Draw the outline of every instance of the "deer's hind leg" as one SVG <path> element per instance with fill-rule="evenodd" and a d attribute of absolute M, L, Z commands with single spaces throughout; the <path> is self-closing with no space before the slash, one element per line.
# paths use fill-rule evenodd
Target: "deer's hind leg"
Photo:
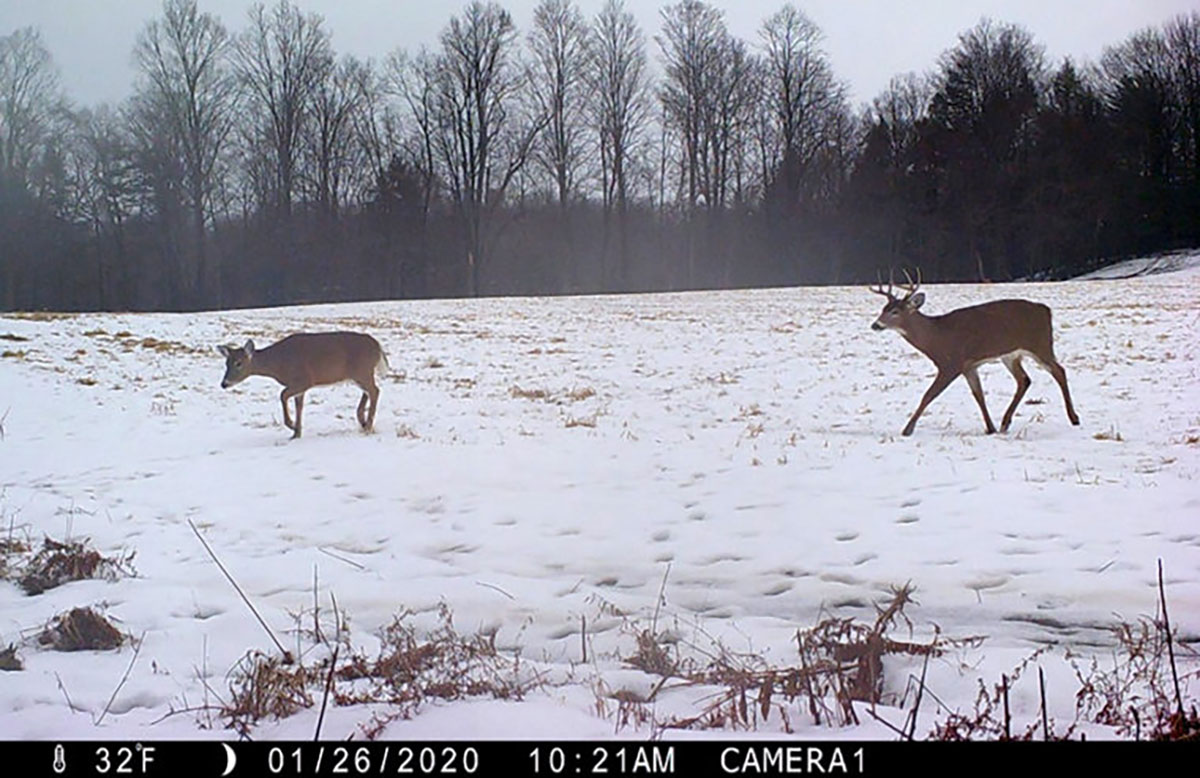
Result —
<path fill-rule="evenodd" d="M 1003 417 L 1000 432 L 1006 432 L 1010 425 L 1016 409 L 1031 384 L 1031 380 L 1021 364 L 1021 355 L 1017 354 L 1002 358 L 1003 363 L 1017 382 L 1017 388 L 1014 396 Z"/>
<path fill-rule="evenodd" d="M 357 417 L 362 431 L 372 431 L 379 394 L 379 390 L 373 380 L 369 379 L 364 382 L 357 382 L 363 392 L 357 408 Z"/>
<path fill-rule="evenodd" d="M 295 396 L 295 402 L 296 412 L 293 439 L 301 437 L 301 421 L 304 398 L 304 392 L 301 392 Z"/>
<path fill-rule="evenodd" d="M 301 420 L 303 404 L 304 389 L 298 390 L 289 387 L 285 387 L 281 393 L 280 398 L 283 411 L 284 422 L 285 426 L 293 431 L 292 440 L 301 437 Z M 288 400 L 295 398 L 296 413 L 294 423 L 290 415 L 288 405 Z"/>
<path fill-rule="evenodd" d="M 1074 409 L 1067 382 L 1065 370 L 1054 356 L 1052 348 L 1046 348 L 1045 353 L 1033 355 L 1043 369 L 1049 372 L 1061 389 L 1068 418 L 1072 425 L 1078 426 L 1080 422 L 1079 418 Z"/>
<path fill-rule="evenodd" d="M 293 431 L 293 439 L 300 437 L 300 430 L 303 395 L 304 390 L 297 390 L 290 387 L 286 387 L 281 391 L 280 398 L 283 414 L 283 421 L 286 427 Z M 296 416 L 294 422 L 289 411 L 288 401 L 295 397 L 296 405 Z"/>
<path fill-rule="evenodd" d="M 1065 370 L 1056 360 L 1044 365 L 1061 388 L 1068 417 L 1072 425 L 1078 426 L 1080 422 L 1079 418 L 1074 409 L 1067 383 Z"/>

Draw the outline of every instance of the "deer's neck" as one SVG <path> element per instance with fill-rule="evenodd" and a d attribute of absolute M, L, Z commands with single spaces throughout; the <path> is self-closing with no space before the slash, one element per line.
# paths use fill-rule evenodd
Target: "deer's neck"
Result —
<path fill-rule="evenodd" d="M 915 312 L 906 319 L 904 328 L 901 332 L 902 336 L 917 349 L 935 361 L 933 354 L 942 351 L 939 347 L 940 333 L 933 319 L 919 312 Z"/>
<path fill-rule="evenodd" d="M 282 366 L 277 358 L 279 355 L 273 345 L 255 351 L 251 363 L 251 374 L 268 377 L 285 384 L 280 373 Z"/>

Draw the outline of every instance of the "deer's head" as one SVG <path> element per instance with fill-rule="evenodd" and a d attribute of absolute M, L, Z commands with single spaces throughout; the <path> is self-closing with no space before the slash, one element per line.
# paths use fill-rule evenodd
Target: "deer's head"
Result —
<path fill-rule="evenodd" d="M 222 388 L 228 388 L 237 384 L 246 379 L 251 373 L 251 365 L 255 350 L 253 340 L 247 340 L 243 347 L 221 345 L 217 346 L 218 351 L 226 358 L 226 370 L 221 383 Z"/>
<path fill-rule="evenodd" d="M 906 322 L 924 303 L 925 295 L 918 291 L 920 284 L 920 272 L 917 270 L 917 280 L 913 280 L 906 269 L 905 272 L 907 283 L 901 289 L 903 295 L 896 295 L 893 291 L 893 281 L 890 273 L 888 288 L 884 290 L 881 279 L 876 287 L 872 287 L 871 291 L 887 297 L 887 301 L 878 317 L 872 325 L 873 330 L 895 329 L 903 333 L 906 329 Z"/>

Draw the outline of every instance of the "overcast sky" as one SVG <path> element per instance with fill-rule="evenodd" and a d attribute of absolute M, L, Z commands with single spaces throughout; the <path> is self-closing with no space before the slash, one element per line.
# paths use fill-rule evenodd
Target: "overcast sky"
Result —
<path fill-rule="evenodd" d="M 983 17 L 1023 25 L 1044 45 L 1051 63 L 1069 55 L 1077 61 L 1097 59 L 1104 46 L 1119 43 L 1135 30 L 1161 25 L 1175 15 L 1196 9 L 1195 0 L 846 0 L 809 0 L 795 3 L 824 31 L 826 48 L 837 76 L 849 84 L 855 105 L 877 96 L 894 74 L 931 69 L 942 52 L 954 46 L 959 33 L 973 26 Z M 0 0 L 0 35 L 28 25 L 39 28 L 54 57 L 69 98 L 84 105 L 118 101 L 130 95 L 134 76 L 130 55 L 137 33 L 147 20 L 161 14 L 162 0 Z M 414 49 L 423 44 L 435 45 L 439 31 L 466 3 L 452 0 L 297 0 L 300 8 L 323 15 L 336 51 L 379 60 L 397 48 Z M 784 5 L 784 0 L 717 0 L 712 4 L 724 10 L 731 33 L 755 44 L 761 21 Z M 199 0 L 201 9 L 217 15 L 232 32 L 243 28 L 250 0 Z M 659 29 L 659 9 L 668 3 L 648 0 L 625 0 L 648 36 L 650 58 L 657 59 L 659 49 L 652 39 Z M 502 0 L 524 35 L 537 0 Z M 589 19 L 598 12 L 604 0 L 576 0 Z"/>

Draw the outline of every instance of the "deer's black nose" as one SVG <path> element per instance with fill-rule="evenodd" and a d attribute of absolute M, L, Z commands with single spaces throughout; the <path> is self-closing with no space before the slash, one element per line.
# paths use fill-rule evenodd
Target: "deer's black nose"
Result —
<path fill-rule="evenodd" d="M 227 381 L 223 380 L 221 382 L 221 386 L 223 389 L 228 388 L 229 385 Z"/>
<path fill-rule="evenodd" d="M 878 321 L 872 322 L 871 328 L 877 331 L 885 329 Z"/>

